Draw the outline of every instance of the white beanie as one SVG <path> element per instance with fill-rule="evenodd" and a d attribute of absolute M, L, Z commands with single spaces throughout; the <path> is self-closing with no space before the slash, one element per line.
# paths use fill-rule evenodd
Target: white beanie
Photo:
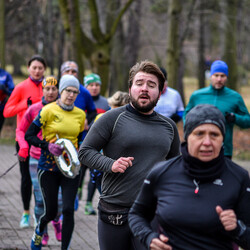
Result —
<path fill-rule="evenodd" d="M 61 77 L 59 84 L 59 93 L 61 93 L 65 88 L 70 87 L 74 87 L 78 89 L 79 90 L 80 85 L 79 81 L 75 76 L 71 75 L 65 75 Z"/>

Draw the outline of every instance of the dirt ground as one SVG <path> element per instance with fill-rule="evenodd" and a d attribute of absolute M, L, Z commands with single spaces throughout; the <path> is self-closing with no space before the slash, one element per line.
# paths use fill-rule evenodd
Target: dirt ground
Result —
<path fill-rule="evenodd" d="M 236 128 L 234 131 L 234 139 L 233 143 L 234 147 L 234 156 L 243 160 L 250 160 L 250 129 L 242 129 Z"/>

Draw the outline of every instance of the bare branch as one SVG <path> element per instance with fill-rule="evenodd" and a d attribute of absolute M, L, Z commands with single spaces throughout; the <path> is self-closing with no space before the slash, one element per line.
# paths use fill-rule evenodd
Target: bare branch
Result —
<path fill-rule="evenodd" d="M 124 6 L 123 8 L 118 15 L 114 21 L 114 22 L 111 29 L 110 28 L 110 32 L 107 34 L 106 35 L 105 40 L 108 41 L 114 36 L 115 32 L 120 21 L 123 16 L 127 10 L 134 1 L 135 0 L 129 0 Z"/>
<path fill-rule="evenodd" d="M 91 18 L 91 29 L 93 36 L 98 42 L 102 42 L 104 40 L 104 36 L 102 32 L 101 31 L 99 23 L 99 17 L 97 8 L 95 0 L 88 0 L 88 2 Z"/>

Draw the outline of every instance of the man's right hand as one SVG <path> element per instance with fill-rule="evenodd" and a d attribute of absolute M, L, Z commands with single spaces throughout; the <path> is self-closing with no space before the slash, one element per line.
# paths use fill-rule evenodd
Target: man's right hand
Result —
<path fill-rule="evenodd" d="M 111 167 L 112 172 L 116 173 L 120 172 L 118 173 L 123 173 L 125 172 L 127 168 L 132 166 L 132 162 L 134 159 L 134 157 L 121 157 L 113 163 L 112 168 Z"/>
<path fill-rule="evenodd" d="M 160 234 L 159 238 L 153 238 L 150 244 L 150 250 L 172 250 L 172 247 L 169 245 L 165 243 L 168 242 L 169 238 L 162 234 Z"/>
<path fill-rule="evenodd" d="M 229 123 L 234 123 L 236 118 L 235 119 L 235 114 L 233 113 L 226 112 L 225 117 L 226 121 Z"/>

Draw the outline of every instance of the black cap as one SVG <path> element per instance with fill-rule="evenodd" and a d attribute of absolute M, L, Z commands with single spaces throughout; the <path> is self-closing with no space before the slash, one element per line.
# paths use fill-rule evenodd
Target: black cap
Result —
<path fill-rule="evenodd" d="M 225 136 L 225 120 L 224 116 L 220 110 L 216 107 L 212 105 L 206 104 L 200 104 L 191 109 L 186 116 L 186 118 L 184 128 L 184 139 L 187 140 L 187 138 L 196 127 L 203 124 L 213 124 L 217 126 L 218 126 L 222 133 L 223 137 Z"/>

